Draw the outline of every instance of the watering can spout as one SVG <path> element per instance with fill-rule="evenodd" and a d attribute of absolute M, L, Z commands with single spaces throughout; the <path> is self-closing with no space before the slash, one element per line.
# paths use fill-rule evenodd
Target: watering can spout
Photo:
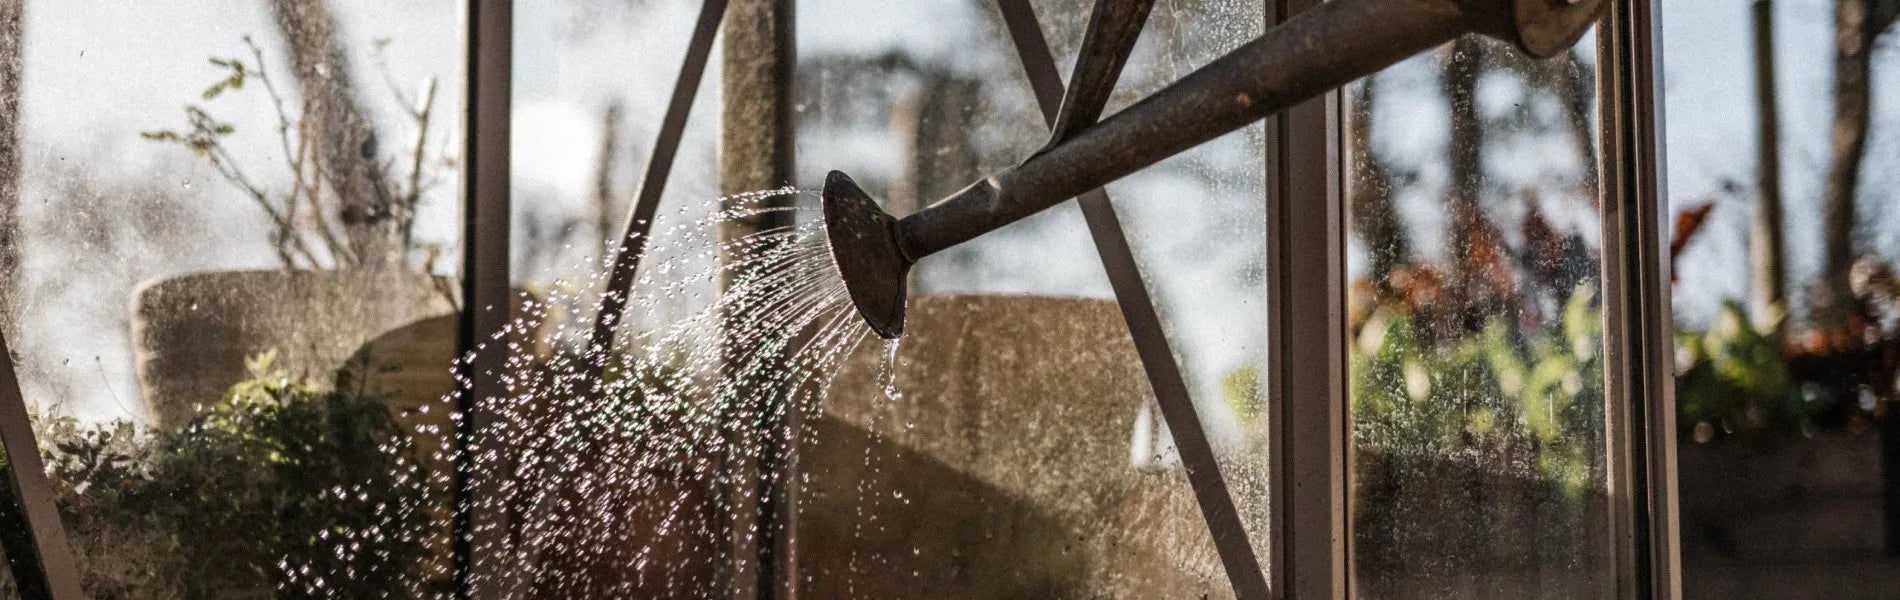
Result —
<path fill-rule="evenodd" d="M 829 173 L 822 194 L 822 206 L 830 252 L 859 315 L 881 338 L 894 339 L 901 335 L 904 327 L 907 277 L 912 262 L 897 245 L 896 219 L 885 211 L 845 173 L 834 170 Z"/>
<path fill-rule="evenodd" d="M 903 333 L 908 269 L 919 259 L 970 240 L 1363 77 L 1461 35 L 1480 34 L 1506 40 L 1532 56 L 1549 57 L 1576 43 L 1595 21 L 1607 0 L 1330 0 L 1308 10 L 1099 123 L 1060 122 L 1055 140 L 1019 165 L 991 175 L 918 212 L 899 219 L 887 213 L 846 174 L 832 170 L 821 193 L 830 252 L 860 317 L 880 336 L 892 340 Z M 1087 78 L 1081 98 L 1102 98 L 1119 68 L 1118 62 L 1086 71 L 1107 76 Z M 1130 19 L 1105 19 L 1110 27 L 1139 26 L 1139 14 L 1131 13 Z M 1102 35 L 1124 53 L 1132 36 Z"/>

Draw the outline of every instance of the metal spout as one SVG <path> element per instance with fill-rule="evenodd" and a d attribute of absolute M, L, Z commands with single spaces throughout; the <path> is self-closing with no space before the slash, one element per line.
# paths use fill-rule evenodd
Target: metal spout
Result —
<path fill-rule="evenodd" d="M 903 333 L 907 270 L 916 260 L 970 240 L 1377 71 L 1464 34 L 1478 33 L 1509 41 L 1532 56 L 1550 56 L 1575 43 L 1596 20 L 1604 0 L 1333 0 L 1308 10 L 1103 121 L 1063 135 L 1018 166 L 995 173 L 914 214 L 898 220 L 877 207 L 876 203 L 843 172 L 830 172 L 822 196 L 832 254 L 860 315 L 881 336 L 889 340 Z"/>
<path fill-rule="evenodd" d="M 907 274 L 912 262 L 896 245 L 895 218 L 888 214 L 845 173 L 833 170 L 829 173 L 822 192 L 824 217 L 831 256 L 845 282 L 850 296 L 859 314 L 873 330 L 885 339 L 894 339 L 902 334 L 905 314 Z"/>

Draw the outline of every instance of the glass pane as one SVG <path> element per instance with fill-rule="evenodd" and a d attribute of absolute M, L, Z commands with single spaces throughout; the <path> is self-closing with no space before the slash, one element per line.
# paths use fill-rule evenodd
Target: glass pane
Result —
<path fill-rule="evenodd" d="M 86 590 L 91 597 L 252 597 L 283 593 L 347 597 L 416 596 L 438 588 L 447 575 L 446 499 L 447 476 L 436 456 L 449 423 L 446 412 L 423 408 L 450 390 L 460 242 L 459 168 L 465 50 L 461 3 L 445 1 L 276 0 L 262 3 L 36 4 L 25 14 L 18 169 L 4 174 L 19 192 L 0 207 L 19 218 L 19 235 L 4 238 L 20 261 L 9 334 L 42 445 L 55 476 Z"/>
<path fill-rule="evenodd" d="M 823 597 L 1224 597 L 1232 594 L 1159 416 L 1079 208 L 1070 202 L 919 262 L 914 275 L 907 332 L 895 357 L 896 402 L 877 391 L 884 358 L 874 344 L 863 344 L 835 381 L 814 436 L 801 455 L 799 587 Z M 831 168 L 848 172 L 901 216 L 950 194 L 983 175 L 1016 164 L 1047 140 L 1046 128 L 999 14 L 991 2 L 909 3 L 894 11 L 887 3 L 821 0 L 800 3 L 799 156 L 803 181 L 817 181 Z M 1257 257 L 1262 252 L 1259 140 L 1225 140 L 1223 160 L 1181 159 L 1127 183 L 1122 211 L 1181 354 L 1194 357 L 1189 380 L 1226 444 L 1239 447 L 1241 436 L 1219 383 L 1256 362 L 1262 332 L 1243 329 L 1204 336 L 1207 319 L 1221 319 L 1220 309 L 1260 299 Z M 1156 12 L 1112 102 L 1111 111 L 1190 70 L 1245 37 L 1189 35 L 1200 26 L 1255 32 L 1261 17 L 1242 8 L 1200 12 L 1193 3 Z M 1064 71 L 1081 35 L 1090 3 L 1066 0 L 1033 4 Z M 1195 225 L 1159 225 L 1130 198 L 1163 193 L 1215 195 Z M 1216 231 L 1235 242 L 1226 260 L 1208 264 L 1172 240 Z M 1184 286 L 1218 289 L 1214 298 L 1181 299 Z M 1191 263 L 1178 280 L 1151 277 Z M 1238 204 L 1237 216 L 1215 212 Z"/>
<path fill-rule="evenodd" d="M 1366 598 L 1607 598 L 1614 593 L 1606 495 L 1598 229 L 1594 143 L 1594 55 L 1588 42 L 1551 60 L 1531 60 L 1503 43 L 1469 36 L 1350 85 L 1347 172 L 1351 216 L 1349 330 L 1353 471 L 1352 557 L 1359 596 Z"/>
<path fill-rule="evenodd" d="M 1107 186 L 1166 332 L 1258 558 L 1265 564 L 1270 558 L 1269 476 L 1265 368 L 1267 336 L 1266 283 L 1266 142 L 1264 125 L 1257 124 L 1193 148 Z M 1195 0 L 1158 3 L 1110 102 L 1109 113 L 1145 97 L 1262 33 L 1267 3 Z M 1067 33 L 1056 50 L 1065 65 L 1073 61 L 1092 1 L 1069 0 L 1042 12 L 1048 29 Z M 1153 462 L 1179 467 L 1168 430 L 1156 426 L 1151 443 Z"/>
<path fill-rule="evenodd" d="M 1900 168 L 1900 79 L 1892 46 L 1894 13 L 1875 1 L 1706 3 L 1672 0 L 1664 6 L 1665 114 L 1670 208 L 1676 212 L 1674 271 L 1681 539 L 1685 598 L 1888 597 L 1900 580 L 1900 419 L 1896 419 L 1900 294 L 1893 272 L 1900 259 L 1900 212 L 1892 198 Z"/>

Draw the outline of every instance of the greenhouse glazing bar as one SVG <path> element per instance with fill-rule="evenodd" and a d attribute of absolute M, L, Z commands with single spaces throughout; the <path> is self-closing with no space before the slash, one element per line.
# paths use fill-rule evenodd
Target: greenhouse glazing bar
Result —
<path fill-rule="evenodd" d="M 1180 453 L 1199 506 L 1237 599 L 1268 598 L 1268 586 L 1211 447 L 1119 220 L 1104 189 L 1098 187 L 1083 194 L 1078 201 L 1164 419 Z M 1065 98 L 1057 66 L 1030 3 L 1026 0 L 999 0 L 998 4 L 1044 116 L 1052 131 L 1052 143 L 1077 127 L 1085 127 L 1090 123 L 1061 120 L 1064 116 L 1092 121 L 1102 108 L 1094 103 L 1106 98 L 1107 91 L 1097 86 L 1112 88 L 1120 66 L 1131 49 L 1141 22 L 1126 14 L 1092 20 L 1077 67 L 1079 73 Z M 1136 31 L 1110 31 L 1098 36 L 1097 25 L 1106 22 L 1107 28 L 1130 27 Z M 1120 48 L 1101 48 L 1085 45 L 1099 37 Z M 1114 73 L 1090 72 L 1105 65 L 1114 60 Z M 1096 4 L 1098 13 L 1113 0 Z"/>
<path fill-rule="evenodd" d="M 1605 377 L 1611 500 L 1611 542 L 1621 597 L 1672 600 L 1682 596 L 1677 503 L 1673 328 L 1669 298 L 1670 264 L 1665 236 L 1668 211 L 1662 193 L 1665 176 L 1662 147 L 1658 0 L 1628 0 L 1612 3 L 1598 33 L 1598 77 L 1601 148 L 1600 155 L 1605 337 Z"/>
<path fill-rule="evenodd" d="M 458 380 L 461 386 L 456 409 L 463 417 L 454 440 L 454 514 L 452 543 L 454 594 L 460 599 L 508 597 L 520 586 L 519 572 L 507 561 L 514 547 L 509 542 L 510 523 L 500 499 L 500 482 L 478 474 L 474 463 L 496 440 L 486 438 L 500 422 L 488 401 L 506 396 L 505 376 L 511 352 L 505 342 L 482 352 L 483 342 L 504 331 L 510 320 L 509 275 L 510 229 L 510 118 L 511 114 L 512 0 L 470 0 L 467 18 L 467 76 L 463 235 L 462 308 L 458 324 Z"/>
<path fill-rule="evenodd" d="M 1267 255 L 1269 456 L 1272 493 L 1269 540 L 1274 549 L 1268 569 L 1276 598 L 1348 599 L 1349 445 L 1345 334 L 1345 218 L 1342 194 L 1339 91 L 1332 91 L 1268 118 L 1267 187 Z M 1272 0 L 1266 14 L 1269 29 L 1321 4 L 1322 0 Z"/>

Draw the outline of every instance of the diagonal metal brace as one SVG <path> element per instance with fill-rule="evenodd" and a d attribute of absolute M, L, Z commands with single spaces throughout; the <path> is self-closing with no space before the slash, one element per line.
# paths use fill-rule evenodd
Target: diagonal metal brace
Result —
<path fill-rule="evenodd" d="M 24 575 L 39 576 L 43 593 L 52 600 L 79 600 L 86 597 L 81 590 L 79 575 L 55 501 L 56 495 L 54 486 L 45 473 L 17 375 L 4 334 L 0 334 L 0 444 L 4 444 L 10 478 L 38 559 L 39 572 Z M 25 592 L 29 582 L 20 577 L 21 591 Z M 22 575 L 16 567 L 16 578 Z M 16 562 L 23 557 L 12 557 Z"/>
<path fill-rule="evenodd" d="M 1118 218 L 1104 189 L 1095 187 L 1078 199 L 1161 411 L 1185 465 L 1190 482 L 1236 598 L 1243 600 L 1266 599 L 1270 591 L 1196 410 Z M 1104 8 L 1118 3 L 1114 0 L 1099 0 L 1070 91 L 1072 100 L 1065 102 L 1056 63 L 1028 0 L 998 0 L 998 4 L 1046 120 L 1056 127 L 1062 124 L 1057 105 L 1073 120 L 1086 116 L 1089 122 L 1070 121 L 1070 133 L 1094 122 L 1100 112 L 1140 29 L 1141 19 L 1128 17 L 1134 12 L 1121 12 L 1122 18 L 1104 18 L 1104 12 L 1129 11 L 1128 7 Z M 1085 45 L 1099 40 L 1104 46 L 1092 47 Z"/>
<path fill-rule="evenodd" d="M 1077 131 L 1095 123 L 1100 117 L 1154 4 L 1153 0 L 1097 0 L 1081 44 L 1076 65 L 1070 79 L 1067 93 L 1060 96 L 1061 107 L 1054 118 L 1049 145 L 1058 144 Z M 1047 118 L 1047 102 L 1043 102 Z M 1052 63 L 1048 72 L 1055 72 Z M 1038 88 L 1039 101 L 1042 89 Z"/>
<path fill-rule="evenodd" d="M 688 117 L 702 79 L 715 36 L 726 12 L 728 0 L 705 0 L 698 18 L 677 80 L 647 165 L 627 224 L 615 247 L 610 274 L 595 319 L 588 346 L 596 354 L 596 375 L 605 367 L 618 325 L 630 300 L 631 290 L 640 261 L 649 241 L 652 224 L 682 138 Z"/>

